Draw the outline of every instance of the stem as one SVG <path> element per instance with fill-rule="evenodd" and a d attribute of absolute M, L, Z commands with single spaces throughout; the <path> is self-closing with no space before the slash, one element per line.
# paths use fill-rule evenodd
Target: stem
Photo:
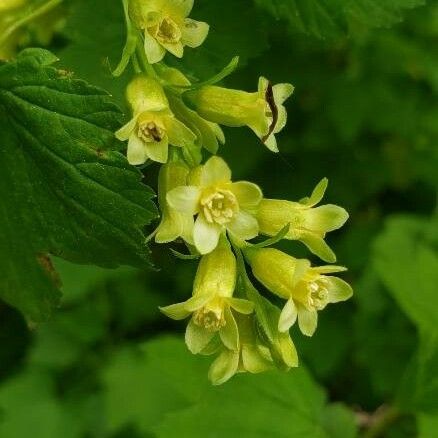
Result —
<path fill-rule="evenodd" d="M 49 1 L 23 17 L 19 19 L 5 30 L 3 34 L 0 38 L 0 46 L 15 32 L 21 27 L 34 20 L 45 14 L 61 4 L 65 0 L 51 0 Z"/>
<path fill-rule="evenodd" d="M 401 415 L 400 411 L 396 407 L 392 406 L 389 406 L 380 412 L 376 412 L 376 415 L 367 431 L 365 431 L 362 437 L 365 438 L 377 438 L 383 436 L 388 427 L 394 423 Z"/>

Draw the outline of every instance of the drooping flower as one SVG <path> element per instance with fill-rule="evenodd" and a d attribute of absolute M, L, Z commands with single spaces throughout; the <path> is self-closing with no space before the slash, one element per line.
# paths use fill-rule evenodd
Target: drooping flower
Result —
<path fill-rule="evenodd" d="M 167 199 L 170 206 L 180 212 L 197 215 L 194 227 L 194 242 L 196 247 L 201 254 L 207 254 L 216 248 L 220 235 L 226 230 L 242 240 L 248 240 L 257 236 L 259 227 L 255 215 L 257 207 L 262 197 L 262 193 L 259 187 L 252 183 L 244 181 L 236 182 L 231 182 L 231 171 L 223 159 L 213 156 L 201 167 L 196 172 L 196 178 L 192 178 L 193 185 L 177 187 L 168 193 Z"/>
<path fill-rule="evenodd" d="M 272 85 L 266 78 L 260 77 L 257 92 L 252 93 L 215 86 L 205 86 L 195 90 L 189 91 L 184 94 L 184 99 L 205 119 L 227 126 L 235 127 L 246 126 L 253 130 L 266 146 L 273 152 L 278 152 L 275 135 L 283 129 L 287 120 L 287 113 L 283 103 L 293 93 L 294 87 L 290 84 L 282 84 Z"/>
<path fill-rule="evenodd" d="M 330 204 L 314 207 L 322 200 L 329 181 L 325 177 L 316 187 L 310 197 L 304 199 L 299 202 L 293 202 L 285 200 L 267 199 L 262 200 L 259 207 L 257 217 L 260 227 L 260 233 L 270 236 L 274 236 L 281 231 L 282 228 L 289 224 L 290 228 L 284 238 L 292 240 L 298 240 L 304 243 L 310 251 L 318 256 L 325 261 L 332 263 L 336 261 L 336 257 L 334 253 L 324 240 L 326 233 L 342 227 L 347 220 L 349 216 L 346 210 L 338 206 Z"/>
<path fill-rule="evenodd" d="M 287 301 L 280 315 L 278 326 L 280 332 L 287 332 L 297 319 L 301 332 L 308 336 L 313 336 L 317 326 L 317 312 L 324 309 L 328 304 L 347 300 L 351 297 L 353 292 L 351 286 L 340 278 L 326 275 L 347 270 L 343 267 L 330 265 L 319 267 L 311 267 L 310 262 L 304 259 L 297 259 L 273 248 L 266 248 L 262 249 L 250 249 L 245 252 L 256 278 L 269 290 Z"/>
<path fill-rule="evenodd" d="M 249 315 L 253 310 L 253 304 L 247 300 L 233 297 L 236 283 L 236 259 L 225 236 L 223 236 L 215 250 L 209 254 L 202 257 L 195 278 L 192 297 L 184 302 L 161 308 L 162 312 L 173 319 L 179 320 L 192 316 L 186 330 L 185 340 L 188 347 L 192 353 L 198 354 L 209 344 L 215 335 L 219 335 L 222 342 L 230 350 L 237 351 L 239 347 L 239 333 L 233 311 Z"/>
<path fill-rule="evenodd" d="M 169 144 L 176 146 L 187 147 L 197 140 L 195 134 L 176 118 L 170 109 L 167 98 L 160 84 L 152 78 L 139 74 L 129 85 L 127 89 L 127 99 L 132 108 L 133 118 L 116 133 L 116 137 L 121 141 L 129 140 L 127 155 L 129 163 L 135 165 L 143 164 L 149 159 L 162 163 L 167 163 Z"/>
<path fill-rule="evenodd" d="M 198 21 L 188 18 L 193 6 L 194 0 L 131 0 L 129 5 L 130 7 L 130 15 L 136 26 L 144 31 L 144 48 L 149 63 L 153 64 L 162 60 L 167 50 L 179 59 L 183 56 L 184 46 L 195 48 L 201 45 L 204 41 L 208 34 L 209 28 L 207 23 Z"/>
<path fill-rule="evenodd" d="M 180 97 L 170 95 L 169 100 L 170 106 L 172 111 L 176 116 L 180 120 L 191 130 L 196 134 L 196 143 L 199 148 L 203 147 L 213 154 L 217 153 L 220 144 L 224 144 L 225 140 L 224 133 L 218 124 L 204 119 L 197 113 L 186 106 Z M 169 67 L 163 64 L 160 64 L 155 67 L 160 76 L 168 85 L 180 87 L 188 87 L 192 84 L 187 77 L 180 71 L 174 68 Z"/>
<path fill-rule="evenodd" d="M 162 166 L 159 173 L 158 190 L 158 195 L 161 214 L 161 221 L 156 231 L 155 240 L 158 243 L 167 243 L 175 240 L 181 236 L 188 244 L 193 244 L 193 227 L 194 223 L 193 216 L 178 212 L 169 206 L 166 197 L 167 193 L 174 188 L 186 184 L 189 172 L 188 168 L 180 162 L 171 162 Z"/>

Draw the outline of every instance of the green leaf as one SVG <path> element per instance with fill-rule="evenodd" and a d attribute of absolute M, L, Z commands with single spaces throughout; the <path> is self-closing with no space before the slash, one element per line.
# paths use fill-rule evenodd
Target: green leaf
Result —
<path fill-rule="evenodd" d="M 46 319 L 54 307 L 58 305 L 60 294 L 56 286 L 58 282 L 49 255 L 53 254 L 72 261 L 112 267 L 122 264 L 144 266 L 149 263 L 149 253 L 142 228 L 156 217 L 151 190 L 141 183 L 141 173 L 129 165 L 120 151 L 112 133 L 119 127 L 119 112 L 106 93 L 79 80 L 75 80 L 50 65 L 57 59 L 46 50 L 30 49 L 23 52 L 11 63 L 0 65 L 0 130 L 1 134 L 0 157 L 0 195 L 2 199 L 0 220 L 4 231 L 0 234 L 0 262 L 2 269 L 0 280 L 0 297 L 24 313 L 29 320 L 36 322 Z"/>
<path fill-rule="evenodd" d="M 425 0 L 316 0 L 254 0 L 260 7 L 268 11 L 277 19 L 286 20 L 293 30 L 314 36 L 318 38 L 331 38 L 350 33 L 356 28 L 386 27 L 402 20 L 404 11 L 424 4 Z"/>
<path fill-rule="evenodd" d="M 438 334 L 434 334 L 428 333 L 422 333 L 418 349 L 409 365 L 398 394 L 398 402 L 405 411 L 419 413 L 438 414 L 438 378 L 437 374 L 438 364 Z"/>
<path fill-rule="evenodd" d="M 133 35 L 126 35 L 124 12 L 122 1 L 95 0 L 91 2 L 87 0 L 75 0 L 70 6 L 70 12 L 66 20 L 66 24 L 63 32 L 68 44 L 56 52 L 60 59 L 63 67 L 73 71 L 81 77 L 85 78 L 92 83 L 111 92 L 120 102 L 124 101 L 125 88 L 130 74 L 126 74 L 121 78 L 115 81 L 111 71 L 117 67 L 123 51 L 123 45 L 126 40 L 130 43 Z"/>
<path fill-rule="evenodd" d="M 239 68 L 244 67 L 250 59 L 254 58 L 268 49 L 267 30 L 262 14 L 254 6 L 252 0 L 226 1 L 196 0 L 190 16 L 195 19 L 207 22 L 210 26 L 209 34 L 205 42 L 198 48 L 194 49 L 186 48 L 183 59 L 179 60 L 170 55 L 166 56 L 165 60 L 175 66 L 180 68 L 182 63 L 188 73 L 203 81 L 217 74 L 218 69 L 227 64 L 235 56 L 239 56 Z M 233 70 L 234 66 L 232 62 L 228 67 Z M 228 74 L 227 67 L 224 73 Z"/>
<path fill-rule="evenodd" d="M 429 221 L 424 219 L 412 217 L 395 217 L 388 220 L 384 233 L 375 241 L 373 258 L 376 269 L 384 284 L 403 310 L 416 325 L 427 330 L 435 330 L 438 325 L 438 295 L 435 288 L 438 283 L 438 254 L 427 240 L 429 230 L 436 229 L 436 220 Z"/>
<path fill-rule="evenodd" d="M 174 338 L 162 337 L 144 344 L 139 348 L 126 348 L 115 354 L 103 374 L 106 410 L 105 414 L 109 421 L 109 432 L 114 433 L 132 426 L 136 430 L 162 438 L 179 436 L 184 437 L 219 437 L 224 436 L 261 437 L 272 436 L 279 437 L 308 436 L 314 438 L 352 438 L 356 435 L 353 414 L 341 405 L 327 405 L 325 393 L 313 380 L 304 367 L 285 373 L 277 372 L 254 375 L 238 375 L 221 387 L 214 387 L 207 382 L 206 374 L 208 361 L 189 354 L 183 342 Z"/>
<path fill-rule="evenodd" d="M 257 438 L 274 437 L 282 438 L 299 437 L 326 438 L 351 438 L 356 436 L 356 429 L 353 414 L 340 406 L 327 406 L 325 394 L 312 379 L 305 369 L 302 367 L 289 373 L 271 372 L 255 376 L 247 375 L 238 376 L 218 390 L 211 388 L 203 393 L 199 401 L 191 407 L 167 415 L 159 427 L 155 428 L 158 438 L 174 438 L 176 433 L 183 437 L 193 437 L 204 436 L 213 438 L 237 436 Z"/>
<path fill-rule="evenodd" d="M 419 414 L 417 417 L 418 431 L 418 438 L 436 438 L 436 433 L 438 429 L 438 415 Z"/>
<path fill-rule="evenodd" d="M 183 342 L 172 337 L 164 337 L 144 344 L 138 348 L 126 348 L 115 354 L 111 361 L 103 372 L 105 405 L 109 431 L 115 432 L 130 424 L 135 424 L 141 431 L 148 432 L 155 425 L 169 412 L 183 408 L 199 399 L 202 387 L 207 385 L 207 369 L 205 361 L 191 355 L 187 350 Z"/>
<path fill-rule="evenodd" d="M 0 388 L 0 409 L 1 413 L 0 426 L 0 435 L 4 438 L 15 438 L 28 436 L 30 432 L 33 438 L 57 438 L 61 436 L 68 438 L 75 438 L 80 436 L 80 424 L 58 401 L 55 396 L 55 390 L 53 382 L 49 375 L 40 371 L 27 369 L 27 371 L 5 382 Z"/>

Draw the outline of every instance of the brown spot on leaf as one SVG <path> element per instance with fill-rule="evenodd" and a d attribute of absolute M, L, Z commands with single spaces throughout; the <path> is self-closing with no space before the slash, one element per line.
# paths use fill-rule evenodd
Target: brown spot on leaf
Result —
<path fill-rule="evenodd" d="M 37 260 L 40 265 L 48 275 L 51 279 L 56 287 L 59 288 L 62 286 L 62 282 L 60 278 L 53 265 L 49 255 L 41 253 L 37 255 Z"/>

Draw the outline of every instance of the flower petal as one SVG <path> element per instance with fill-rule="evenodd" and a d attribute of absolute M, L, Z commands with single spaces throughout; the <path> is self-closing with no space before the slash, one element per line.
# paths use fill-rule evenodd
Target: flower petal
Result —
<path fill-rule="evenodd" d="M 174 212 L 170 214 L 163 212 L 162 218 L 160 223 L 156 231 L 155 237 L 155 241 L 160 244 L 172 242 L 182 235 L 183 228 L 182 217 L 180 213 Z"/>
<path fill-rule="evenodd" d="M 327 204 L 314 208 L 306 209 L 304 215 L 305 220 L 303 226 L 305 228 L 312 230 L 319 231 L 323 233 L 329 232 L 338 229 L 343 226 L 349 217 L 349 215 L 344 208 L 331 204 Z"/>
<path fill-rule="evenodd" d="M 145 148 L 144 144 L 140 138 L 136 134 L 132 133 L 129 139 L 127 151 L 127 156 L 128 162 L 132 165 L 140 165 L 146 162 L 148 157 Z"/>
<path fill-rule="evenodd" d="M 182 40 L 184 44 L 192 48 L 198 47 L 203 43 L 207 36 L 209 31 L 209 26 L 207 23 L 187 18 L 184 21 L 184 25 L 182 31 Z"/>
<path fill-rule="evenodd" d="M 147 59 L 150 64 L 153 64 L 161 61 L 164 57 L 166 51 L 158 42 L 154 37 L 150 35 L 147 28 L 144 33 L 144 47 Z"/>
<path fill-rule="evenodd" d="M 330 263 L 334 263 L 336 260 L 336 255 L 321 236 L 315 233 L 309 232 L 301 232 L 300 235 L 299 240 L 306 245 L 307 248 L 314 254 L 326 262 Z"/>
<path fill-rule="evenodd" d="M 230 308 L 227 305 L 224 310 L 225 325 L 221 328 L 219 333 L 221 339 L 223 343 L 228 349 L 236 351 L 239 349 L 239 333 L 238 329 L 237 324 Z"/>
<path fill-rule="evenodd" d="M 184 53 L 184 48 L 181 42 L 180 41 L 176 43 L 166 43 L 162 42 L 161 44 L 165 49 L 178 58 L 182 58 Z"/>
<path fill-rule="evenodd" d="M 283 104 L 285 100 L 286 100 L 293 94 L 294 90 L 294 86 L 290 84 L 286 83 L 281 83 L 283 84 L 277 84 L 272 87 L 273 89 L 274 100 L 276 105 L 279 106 Z"/>
<path fill-rule="evenodd" d="M 161 312 L 170 318 L 176 320 L 181 320 L 186 318 L 192 313 L 186 309 L 186 302 L 182 302 L 184 303 L 179 303 L 159 308 Z"/>
<path fill-rule="evenodd" d="M 182 214 L 181 213 L 182 223 L 182 231 L 180 235 L 186 243 L 191 244 L 189 245 L 194 245 L 193 235 L 194 223 L 194 219 L 192 215 Z"/>
<path fill-rule="evenodd" d="M 130 121 L 121 128 L 115 133 L 116 138 L 121 141 L 125 141 L 128 140 L 135 129 L 137 122 L 138 117 L 133 117 Z"/>
<path fill-rule="evenodd" d="M 280 317 L 278 323 L 278 330 L 281 332 L 287 332 L 292 326 L 295 322 L 297 318 L 297 309 L 294 302 L 292 298 L 287 301 L 281 312 Z"/>
<path fill-rule="evenodd" d="M 346 267 L 337 265 L 323 265 L 325 266 L 321 266 L 312 268 L 312 270 L 316 271 L 319 274 L 328 274 L 335 273 L 344 272 L 348 270 Z"/>
<path fill-rule="evenodd" d="M 237 237 L 243 240 L 248 240 L 253 238 L 257 236 L 259 232 L 259 226 L 257 221 L 255 217 L 245 211 L 241 210 L 235 215 L 233 220 L 227 225 L 227 229 Z"/>
<path fill-rule="evenodd" d="M 310 197 L 306 197 L 299 202 L 309 207 L 312 207 L 320 202 L 324 196 L 326 190 L 328 185 L 328 180 L 327 178 L 323 178 L 317 185 L 314 189 Z"/>
<path fill-rule="evenodd" d="M 166 198 L 168 203 L 170 207 L 180 212 L 193 215 L 197 213 L 198 209 L 199 198 L 201 193 L 199 188 L 195 186 L 181 186 L 173 189 L 168 192 Z"/>
<path fill-rule="evenodd" d="M 327 282 L 327 287 L 329 295 L 329 302 L 334 303 L 344 301 L 349 299 L 353 294 L 352 287 L 348 283 L 341 279 L 336 277 L 326 276 L 328 277 L 324 277 Z"/>
<path fill-rule="evenodd" d="M 243 368 L 247 371 L 251 373 L 259 373 L 267 370 L 272 368 L 272 363 L 266 358 L 262 355 L 256 345 L 247 344 L 242 346 L 242 356 Z"/>
<path fill-rule="evenodd" d="M 231 181 L 231 170 L 223 159 L 217 156 L 213 156 L 206 162 L 202 169 L 201 180 L 201 184 L 204 186 L 209 186 L 221 182 L 227 182 Z"/>
<path fill-rule="evenodd" d="M 195 143 L 196 139 L 196 135 L 187 127 L 180 121 L 174 117 L 167 117 L 166 120 L 166 126 L 170 144 L 177 146 L 187 147 L 191 146 Z"/>
<path fill-rule="evenodd" d="M 228 299 L 228 302 L 231 307 L 238 312 L 246 315 L 251 314 L 254 310 L 254 303 L 250 301 L 245 299 L 241 299 L 232 297 Z"/>
<path fill-rule="evenodd" d="M 218 358 L 214 361 L 209 370 L 208 376 L 213 385 L 219 385 L 224 383 L 232 377 L 237 371 L 239 363 L 239 353 L 226 349 L 220 354 Z"/>
<path fill-rule="evenodd" d="M 214 250 L 217 246 L 222 229 L 219 225 L 215 224 L 211 224 L 206 221 L 202 214 L 198 216 L 195 222 L 193 233 L 194 243 L 198 251 L 202 254 L 207 254 Z"/>
<path fill-rule="evenodd" d="M 256 209 L 262 200 L 263 196 L 261 189 L 255 184 L 245 181 L 240 181 L 231 184 L 231 190 L 237 198 L 240 208 L 243 209 L 252 211 Z"/>
<path fill-rule="evenodd" d="M 304 276 L 308 273 L 311 267 L 311 264 L 309 260 L 305 259 L 296 259 L 295 267 L 293 273 L 293 277 L 292 282 L 294 287 L 296 286 L 298 282 L 302 280 Z"/>
<path fill-rule="evenodd" d="M 169 144 L 168 137 L 166 136 L 159 142 L 144 142 L 144 146 L 147 156 L 153 161 L 161 163 L 166 163 L 168 159 L 168 154 Z"/>
<path fill-rule="evenodd" d="M 267 147 L 270 150 L 275 153 L 279 152 L 276 139 L 274 134 L 271 134 L 265 141 L 264 143 Z"/>
<path fill-rule="evenodd" d="M 278 133 L 286 126 L 287 122 L 287 112 L 284 106 L 280 106 L 276 109 L 278 109 L 278 116 L 273 133 L 276 134 Z"/>
<path fill-rule="evenodd" d="M 212 298 L 211 294 L 197 294 L 188 299 L 185 303 L 185 306 L 188 311 L 193 312 L 198 310 L 205 306 Z"/>
<path fill-rule="evenodd" d="M 312 336 L 316 330 L 317 326 L 317 320 L 318 316 L 316 310 L 309 310 L 303 306 L 298 306 L 298 324 L 301 331 L 304 335 L 308 336 Z"/>
<path fill-rule="evenodd" d="M 168 9 L 172 11 L 175 15 L 182 17 L 187 17 L 190 13 L 193 7 L 194 1 L 195 0 L 166 0 L 165 4 Z"/>
<path fill-rule="evenodd" d="M 198 326 L 194 321 L 193 317 L 189 322 L 186 329 L 185 336 L 185 341 L 187 346 L 191 353 L 195 354 L 199 354 L 210 342 L 214 336 L 215 332 L 207 330 L 206 328 Z"/>
<path fill-rule="evenodd" d="M 288 332 L 284 333 L 280 333 L 279 338 L 279 344 L 282 357 L 285 364 L 289 367 L 297 367 L 299 362 L 298 358 L 298 354 L 294 344 Z"/>

